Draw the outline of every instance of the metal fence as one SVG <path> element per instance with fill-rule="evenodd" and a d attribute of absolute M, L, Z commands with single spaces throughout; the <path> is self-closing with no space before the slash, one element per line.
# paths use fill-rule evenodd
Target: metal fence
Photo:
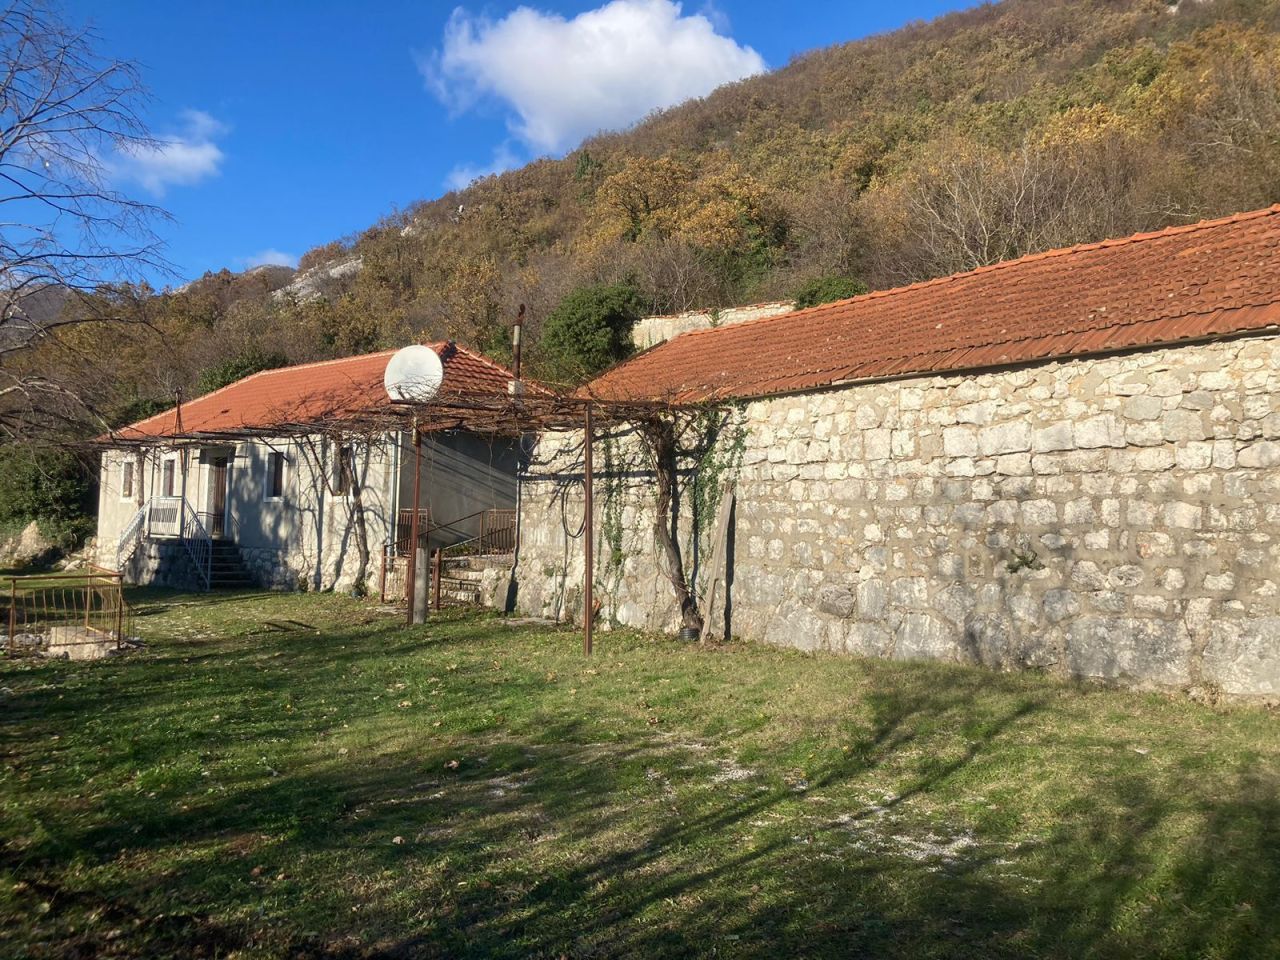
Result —
<path fill-rule="evenodd" d="M 0 582 L 6 607 L 0 623 L 7 632 L 3 641 L 8 654 L 39 653 L 56 656 L 64 654 L 72 659 L 90 659 L 120 648 L 133 634 L 132 613 L 124 598 L 122 574 L 91 566 L 87 571 L 5 577 Z"/>

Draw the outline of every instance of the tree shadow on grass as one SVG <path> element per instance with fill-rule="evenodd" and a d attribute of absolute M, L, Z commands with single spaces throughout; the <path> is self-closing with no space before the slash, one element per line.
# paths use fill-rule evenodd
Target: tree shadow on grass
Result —
<path fill-rule="evenodd" d="M 942 853 L 928 851 L 910 812 L 990 758 L 1053 706 L 1033 693 L 982 703 L 982 689 L 1006 681 L 979 674 L 905 687 L 886 671 L 864 697 L 870 722 L 852 734 L 849 753 L 816 769 L 802 786 L 770 773 L 722 779 L 705 744 L 682 743 L 633 726 L 606 742 L 599 727 L 548 708 L 546 723 L 528 734 L 497 727 L 439 743 L 432 740 L 346 758 L 321 750 L 275 776 L 227 774 L 204 790 L 154 798 L 141 791 L 115 791 L 105 817 L 63 819 L 19 849 L 5 848 L 0 868 L 52 906 L 40 956 L 157 956 L 249 954 L 292 957 L 761 956 L 984 957 L 1271 956 L 1280 944 L 1280 798 L 1274 773 L 1242 766 L 1213 787 L 1133 772 L 1097 780 L 1061 806 L 1063 817 L 1033 844 L 939 841 Z M 308 659 L 306 638 L 282 636 L 275 650 L 301 664 L 298 677 L 262 676 L 226 652 L 226 667 L 245 696 L 324 685 L 332 659 Z M 39 736 L 94 708 L 92 687 L 71 689 L 26 732 Z M 962 721 L 973 731 L 954 756 L 916 757 L 937 725 Z M 880 772 L 910 757 L 915 775 L 890 798 L 858 800 Z M 324 719 L 307 713 L 261 721 L 285 740 L 323 731 Z M 74 879 L 83 870 L 108 870 L 118 861 L 146 864 L 115 887 L 93 889 Z M 128 715 L 183 673 L 171 663 L 142 683 L 137 699 L 112 706 Z M 459 682 L 482 710 L 493 688 Z M 165 756 L 164 732 L 145 747 L 149 763 Z M 352 720 L 388 709 L 366 702 L 343 713 Z M 824 795 L 845 798 L 830 812 L 810 801 Z M 433 641 L 395 637 L 393 649 Z M 197 748 L 168 743 L 170 756 Z M 355 663 L 370 653 L 338 650 Z"/>

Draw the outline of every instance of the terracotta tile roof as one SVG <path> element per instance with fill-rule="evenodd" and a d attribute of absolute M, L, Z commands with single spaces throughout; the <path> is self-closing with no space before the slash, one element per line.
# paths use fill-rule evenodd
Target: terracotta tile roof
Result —
<path fill-rule="evenodd" d="M 114 438 L 125 440 L 269 430 L 299 424 L 340 419 L 382 409 L 389 404 L 382 381 L 386 365 L 396 350 L 261 371 L 181 405 L 181 425 L 177 424 L 177 407 L 114 432 Z M 464 399 L 469 396 L 507 395 L 511 373 L 507 369 L 460 346 L 450 355 L 443 353 L 446 342 L 427 344 L 443 357 L 445 376 L 440 398 Z"/>
<path fill-rule="evenodd" d="M 680 335 L 610 370 L 583 388 L 581 393 L 607 400 L 648 400 L 682 402 L 755 397 L 806 390 L 851 381 L 957 371 L 1097 353 L 1263 329 L 1280 324 L 1280 205 L 1271 208 L 1158 232 L 1046 252 L 960 274 L 773 317 Z"/>

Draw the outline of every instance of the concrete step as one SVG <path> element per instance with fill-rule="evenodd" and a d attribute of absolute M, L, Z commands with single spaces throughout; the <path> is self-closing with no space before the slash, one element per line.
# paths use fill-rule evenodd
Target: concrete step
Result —
<path fill-rule="evenodd" d="M 467 570 L 482 571 L 495 568 L 508 569 L 513 559 L 509 553 L 504 555 L 472 555 L 446 556 L 443 562 L 443 566 L 446 571 L 456 571 Z"/>
<path fill-rule="evenodd" d="M 480 583 L 484 577 L 484 571 L 467 568 L 460 569 L 445 567 L 442 571 L 442 580 L 448 579 L 476 583 Z"/>

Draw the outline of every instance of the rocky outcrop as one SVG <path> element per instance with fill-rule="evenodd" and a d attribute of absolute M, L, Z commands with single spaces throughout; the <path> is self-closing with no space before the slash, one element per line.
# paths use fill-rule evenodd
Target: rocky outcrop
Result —
<path fill-rule="evenodd" d="M 56 551 L 55 545 L 42 534 L 36 521 L 32 521 L 18 534 L 0 543 L 0 569 L 18 569 L 49 560 Z"/>

